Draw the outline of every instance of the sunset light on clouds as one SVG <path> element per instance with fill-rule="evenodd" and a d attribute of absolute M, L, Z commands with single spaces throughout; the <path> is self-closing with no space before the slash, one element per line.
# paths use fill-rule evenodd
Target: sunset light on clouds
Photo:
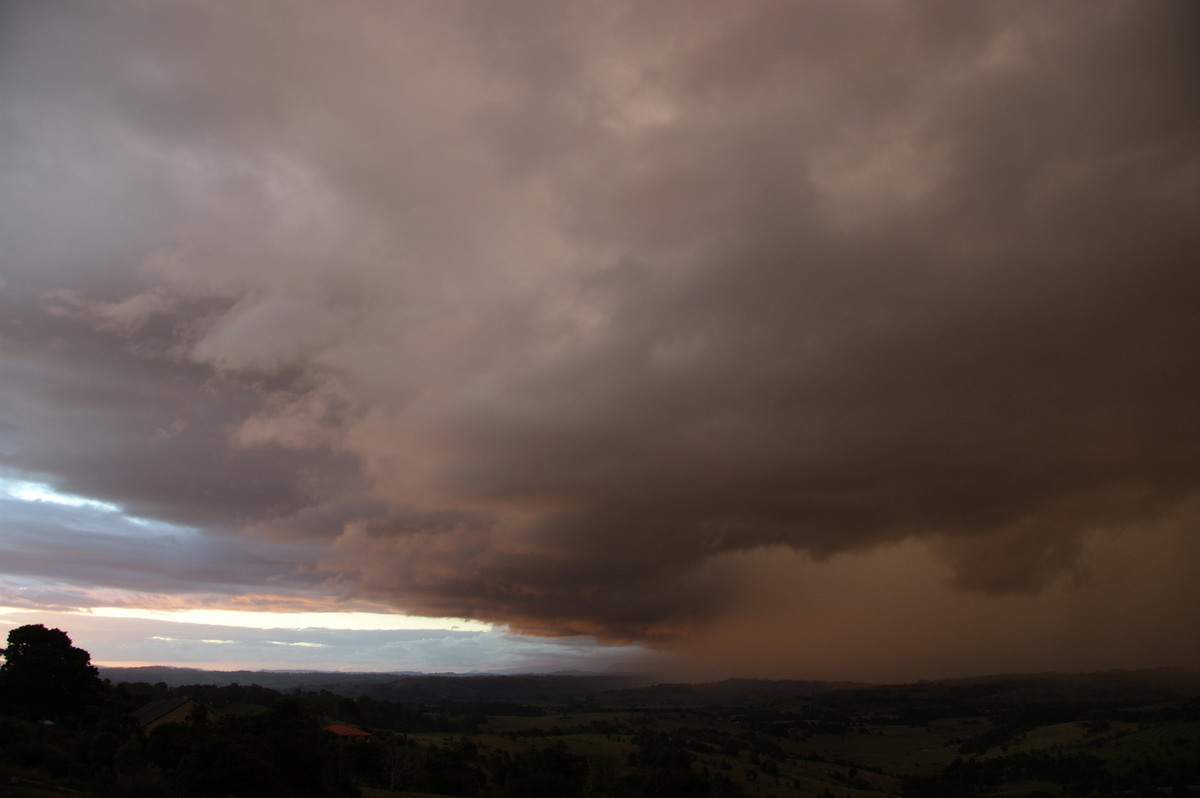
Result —
<path fill-rule="evenodd" d="M 1194 3 L 875 2 L 124 2 L 0 4 L 0 621 L 63 627 L 101 663 L 401 671 L 666 670 L 686 676 L 913 679 L 988 672 L 1200 664 L 1200 13 Z"/>

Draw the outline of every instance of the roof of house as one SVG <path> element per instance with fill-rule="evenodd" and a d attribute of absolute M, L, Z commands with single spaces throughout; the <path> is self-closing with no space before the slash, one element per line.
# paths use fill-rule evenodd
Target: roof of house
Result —
<path fill-rule="evenodd" d="M 323 730 L 344 737 L 368 737 L 372 736 L 369 732 L 344 724 L 332 724 L 323 727 Z"/>
<path fill-rule="evenodd" d="M 135 720 L 143 727 L 182 707 L 194 702 L 192 698 L 184 697 L 157 700 L 145 705 L 134 713 Z"/>

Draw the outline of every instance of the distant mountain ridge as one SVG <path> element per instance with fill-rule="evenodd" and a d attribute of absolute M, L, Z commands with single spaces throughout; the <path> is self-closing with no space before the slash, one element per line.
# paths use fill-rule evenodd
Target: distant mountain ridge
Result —
<path fill-rule="evenodd" d="M 380 673 L 300 671 L 214 671 L 164 666 L 101 667 L 101 676 L 115 683 L 164 683 L 170 687 L 189 685 L 256 685 L 283 692 L 328 692 L 351 698 L 364 696 L 396 702 L 421 703 L 491 701 L 543 704 L 584 703 L 591 705 L 612 705 L 634 703 L 648 706 L 701 705 L 726 702 L 759 704 L 866 685 L 847 682 L 817 682 L 734 679 L 703 684 L 664 683 L 660 676 L 637 674 L 550 673 L 546 674 L 433 674 L 408 672 Z"/>
<path fill-rule="evenodd" d="M 283 692 L 328 692 L 350 698 L 368 697 L 402 703 L 425 703 L 490 701 L 548 705 L 678 707 L 716 705 L 777 706 L 818 696 L 846 695 L 848 699 L 877 703 L 941 701 L 958 697 L 986 704 L 1105 701 L 1117 695 L 1150 699 L 1200 695 L 1200 669 L 1160 669 L 1082 673 L 1010 674 L 897 684 L 748 679 L 733 679 L 704 683 L 664 683 L 657 677 L 641 674 L 431 674 L 407 672 L 377 673 L 304 671 L 213 671 L 162 666 L 100 668 L 101 676 L 115 683 L 164 683 L 172 687 L 187 685 L 255 685 Z"/>
<path fill-rule="evenodd" d="M 257 685 L 282 692 L 328 691 L 345 697 L 356 698 L 364 695 L 383 700 L 417 703 L 451 701 L 557 701 L 604 692 L 638 687 L 651 683 L 653 678 L 639 675 L 563 674 L 433 674 L 414 672 L 373 673 L 309 671 L 219 671 L 161 666 L 140 667 L 100 667 L 101 676 L 115 683 L 128 682 L 164 683 L 171 687 L 187 685 Z"/>

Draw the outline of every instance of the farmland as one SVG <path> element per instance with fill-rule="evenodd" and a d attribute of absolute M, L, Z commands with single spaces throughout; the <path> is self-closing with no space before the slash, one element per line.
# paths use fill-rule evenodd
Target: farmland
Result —
<path fill-rule="evenodd" d="M 867 685 L 745 680 L 686 685 L 613 677 L 569 676 L 467 676 L 303 674 L 304 684 L 283 685 L 289 675 L 257 674 L 276 687 L 225 681 L 218 675 L 150 671 L 143 674 L 176 679 L 109 681 L 106 729 L 34 726 L 6 717 L 0 775 L 24 780 L 25 787 L 0 787 L 0 795 L 43 795 L 32 784 L 100 797 L 251 795 L 249 778 L 260 795 L 360 795 L 364 798 L 422 798 L 426 796 L 736 796 L 838 798 L 986 798 L 1053 798 L 1057 796 L 1200 796 L 1200 695 L 1197 674 L 1182 671 L 1010 676 L 899 685 Z M 118 716 L 141 702 L 191 697 L 212 713 L 148 732 L 118 723 Z M 353 737 L 320 730 L 332 726 L 365 732 Z M 301 770 L 308 780 L 287 779 Z"/>

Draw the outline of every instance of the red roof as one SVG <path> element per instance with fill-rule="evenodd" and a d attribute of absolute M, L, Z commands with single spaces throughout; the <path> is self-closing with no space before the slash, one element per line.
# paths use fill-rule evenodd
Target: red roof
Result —
<path fill-rule="evenodd" d="M 370 733 L 354 727 L 342 724 L 334 724 L 323 727 L 323 730 L 339 736 L 348 737 L 368 737 L 372 736 Z"/>

